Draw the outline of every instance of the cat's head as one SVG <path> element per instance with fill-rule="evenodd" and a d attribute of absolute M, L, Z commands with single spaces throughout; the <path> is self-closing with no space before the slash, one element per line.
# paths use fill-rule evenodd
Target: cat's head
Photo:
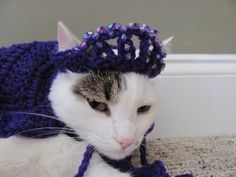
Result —
<path fill-rule="evenodd" d="M 157 112 L 157 103 L 155 86 L 153 80 L 144 75 L 138 74 L 133 72 L 127 73 L 123 73 L 111 71 L 102 71 L 90 72 L 86 74 L 74 73 L 68 70 L 58 74 L 52 85 L 49 98 L 51 100 L 52 106 L 57 116 L 70 127 L 73 128 L 80 137 L 95 147 L 96 150 L 109 157 L 115 159 L 121 159 L 129 155 L 138 147 L 139 147 L 146 132 L 153 123 Z M 60 22 L 58 32 L 58 38 L 59 50 L 64 51 L 77 46 L 79 40 L 64 26 Z"/>

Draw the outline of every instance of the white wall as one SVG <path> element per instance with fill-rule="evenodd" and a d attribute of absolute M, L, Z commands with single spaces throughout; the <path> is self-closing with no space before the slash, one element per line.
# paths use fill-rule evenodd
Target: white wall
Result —
<path fill-rule="evenodd" d="M 168 55 L 170 56 L 166 59 L 167 65 L 165 72 L 156 78 L 159 106 L 159 111 L 157 116 L 155 129 L 151 137 L 169 137 L 192 136 L 204 136 L 224 134 L 236 134 L 236 55 Z"/>

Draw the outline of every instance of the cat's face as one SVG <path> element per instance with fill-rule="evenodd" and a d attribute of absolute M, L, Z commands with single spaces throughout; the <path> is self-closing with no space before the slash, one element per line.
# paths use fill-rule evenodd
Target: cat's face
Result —
<path fill-rule="evenodd" d="M 59 119 L 75 130 L 78 135 L 87 142 L 94 146 L 99 152 L 113 159 L 121 159 L 131 154 L 140 144 L 146 132 L 152 124 L 156 115 L 157 110 L 156 93 L 153 80 L 145 76 L 134 73 L 129 73 L 123 74 L 115 72 L 106 72 L 82 74 L 68 72 L 58 74 L 52 85 L 49 97 L 51 101 L 54 110 Z M 62 23 L 58 23 L 58 51 L 64 51 L 77 46 L 79 41 Z M 164 46 L 172 39 L 168 39 L 167 42 L 163 41 Z"/>
<path fill-rule="evenodd" d="M 155 92 L 155 88 L 151 79 L 145 76 L 133 73 L 122 74 L 115 72 L 106 72 L 83 74 L 72 73 L 68 71 L 68 72 L 59 74 L 53 83 L 50 94 L 50 98 L 54 110 L 58 117 L 79 134 L 81 138 L 91 144 L 101 153 L 111 158 L 120 159 L 130 155 L 140 144 L 145 133 L 152 124 L 156 115 L 157 107 Z"/>

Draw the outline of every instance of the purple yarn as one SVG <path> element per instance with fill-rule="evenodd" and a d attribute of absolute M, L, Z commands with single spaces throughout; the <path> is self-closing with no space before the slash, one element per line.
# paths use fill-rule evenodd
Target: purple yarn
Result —
<path fill-rule="evenodd" d="M 151 164 L 145 164 L 141 167 L 135 167 L 132 165 L 130 161 L 130 157 L 120 160 L 113 160 L 101 154 L 102 159 L 114 168 L 118 169 L 121 172 L 126 172 L 131 173 L 131 176 L 134 177 L 171 177 L 166 171 L 166 170 L 163 163 L 162 162 L 157 160 Z M 74 177 L 83 177 L 84 174 L 89 164 L 89 160 L 91 159 L 93 151 L 93 147 L 89 145 L 87 148 L 85 153 L 84 154 L 84 159 L 83 159 L 78 172 Z M 176 176 L 174 177 L 193 177 L 193 175 L 191 174 L 185 174 Z"/>
<path fill-rule="evenodd" d="M 85 152 L 83 156 L 83 159 L 79 168 L 78 173 L 73 177 L 83 177 L 86 170 L 87 170 L 89 163 L 90 160 L 94 151 L 94 148 L 90 145 L 88 145 Z"/>
<path fill-rule="evenodd" d="M 26 44 L 17 44 L 7 48 L 1 48 L 0 51 L 0 138 L 6 138 L 14 135 L 18 135 L 37 138 L 45 138 L 49 136 L 54 136 L 60 133 L 60 128 L 65 128 L 65 124 L 59 120 L 48 118 L 51 117 L 55 117 L 55 115 L 48 99 L 49 92 L 52 82 L 59 71 L 56 64 L 50 59 L 50 52 L 54 49 L 57 44 L 56 42 L 49 41 L 47 42 L 34 42 Z M 47 128 L 49 127 L 59 128 L 57 131 Z M 49 116 L 50 117 L 43 117 L 42 114 Z M 34 129 L 30 131 L 29 129 Z"/>
<path fill-rule="evenodd" d="M 146 157 L 146 135 L 150 133 L 153 130 L 154 126 L 154 122 L 145 134 L 142 144 L 144 145 L 140 147 L 140 155 L 142 167 L 136 167 L 132 165 L 131 160 L 131 156 L 126 157 L 125 159 L 119 160 L 114 160 L 107 157 L 102 154 L 100 154 L 103 160 L 113 167 L 117 169 L 121 172 L 126 172 L 130 173 L 131 171 L 131 176 L 134 177 L 169 177 L 171 176 L 167 173 L 163 163 L 160 161 L 156 161 L 151 164 L 148 164 Z M 93 151 L 94 153 L 94 148 L 90 145 L 88 145 L 86 150 L 84 154 L 84 158 L 82 161 L 77 174 L 75 177 L 83 177 L 84 174 L 89 164 L 89 161 L 92 156 Z M 194 177 L 190 174 L 185 174 L 183 175 L 179 175 L 175 177 Z"/>
<path fill-rule="evenodd" d="M 108 26 L 102 26 L 98 28 L 96 32 L 87 32 L 84 34 L 84 38 L 80 45 L 76 48 L 69 50 L 61 52 L 52 52 L 50 57 L 57 62 L 61 62 L 61 69 L 64 70 L 68 69 L 72 71 L 81 73 L 85 72 L 101 70 L 117 71 L 125 73 L 126 72 L 134 72 L 146 75 L 151 78 L 156 76 L 164 69 L 165 65 L 163 60 L 166 56 L 165 50 L 159 38 L 159 34 L 157 30 L 152 29 L 148 26 L 135 23 L 131 23 L 128 25 L 122 25 L 118 23 L 113 23 Z M 138 37 L 139 41 L 139 48 L 136 48 L 132 38 L 134 36 Z M 109 44 L 111 39 L 116 39 L 116 45 Z M 136 56 L 137 49 L 139 49 L 139 56 Z M 114 49 L 117 49 L 117 54 L 115 54 Z"/>
<path fill-rule="evenodd" d="M 142 165 L 146 165 L 148 164 L 147 160 L 146 147 L 146 137 L 153 129 L 155 125 L 155 123 L 153 123 L 150 128 L 149 128 L 145 134 L 143 139 L 142 142 L 142 146 L 139 147 L 140 155 L 140 160 Z"/>

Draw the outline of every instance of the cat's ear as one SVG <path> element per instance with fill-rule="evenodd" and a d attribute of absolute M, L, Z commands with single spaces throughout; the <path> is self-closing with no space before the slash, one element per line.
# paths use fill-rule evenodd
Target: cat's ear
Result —
<path fill-rule="evenodd" d="M 164 47 L 168 54 L 171 50 L 171 48 L 173 41 L 174 36 L 172 36 L 162 41 Z"/>
<path fill-rule="evenodd" d="M 63 51 L 71 49 L 79 45 L 80 42 L 70 31 L 63 23 L 59 21 L 58 24 L 58 32 L 57 36 L 58 44 L 58 51 Z"/>

